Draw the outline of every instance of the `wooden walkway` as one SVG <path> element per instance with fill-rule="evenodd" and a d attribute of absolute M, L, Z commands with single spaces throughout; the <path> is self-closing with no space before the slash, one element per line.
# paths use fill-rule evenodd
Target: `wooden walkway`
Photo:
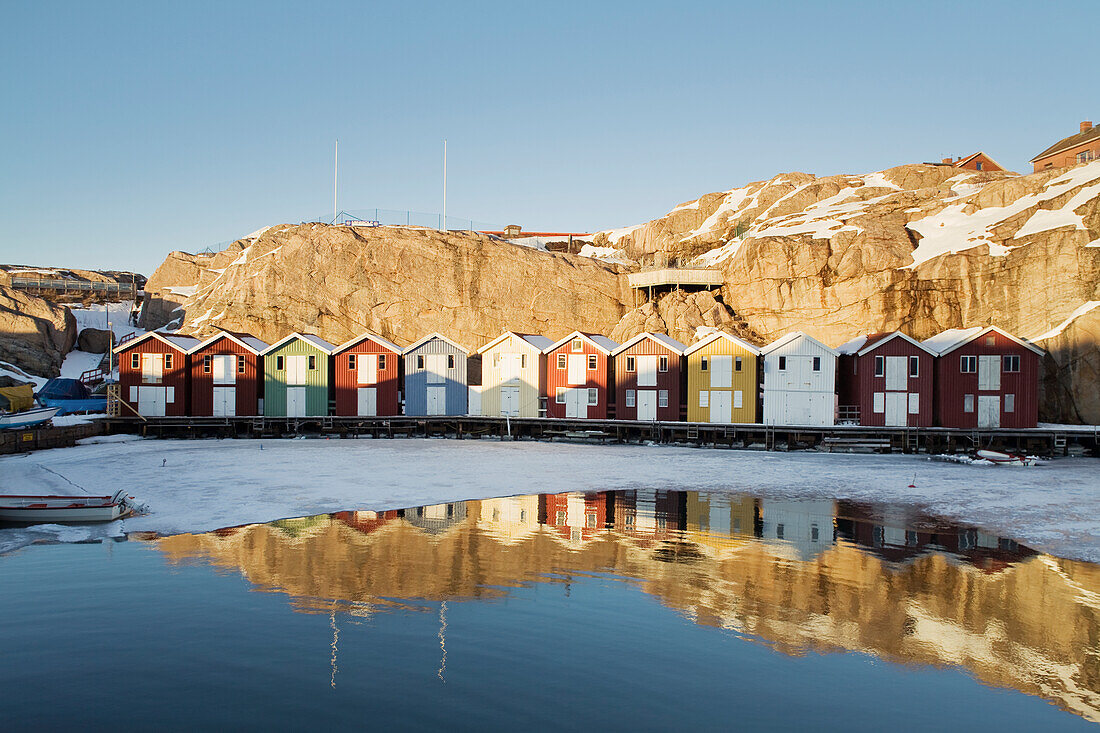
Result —
<path fill-rule="evenodd" d="M 22 453 L 42 449 L 73 446 L 80 439 L 102 434 L 111 427 L 101 420 L 88 423 L 59 427 L 44 427 L 22 430 L 8 430 L 0 431 L 0 454 Z"/>
<path fill-rule="evenodd" d="M 844 425 L 819 427 L 610 420 L 586 420 L 471 416 L 324 417 L 304 418 L 250 417 L 155 417 L 144 420 L 134 417 L 114 417 L 103 420 L 107 432 L 140 434 L 151 437 L 178 438 L 250 438 L 313 435 L 346 438 L 449 437 L 459 439 L 494 438 L 498 439 L 620 443 L 654 443 L 785 451 L 803 449 L 843 452 L 966 453 L 981 448 L 1050 456 L 1091 453 L 1099 456 L 1100 434 L 1096 428 L 1072 429 L 1037 428 L 1024 429 L 885 428 Z"/>

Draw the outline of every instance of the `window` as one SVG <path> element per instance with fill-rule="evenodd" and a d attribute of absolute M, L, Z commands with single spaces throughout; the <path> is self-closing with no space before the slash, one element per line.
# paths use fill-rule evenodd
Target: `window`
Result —
<path fill-rule="evenodd" d="M 316 370 L 316 355 L 308 355 L 308 370 Z"/>
<path fill-rule="evenodd" d="M 813 371 L 817 372 L 821 371 L 821 357 L 813 357 L 813 362 L 812 367 Z"/>
<path fill-rule="evenodd" d="M 556 404 L 565 404 L 566 400 L 566 391 L 567 391 L 565 387 L 556 387 L 555 400 Z"/>
<path fill-rule="evenodd" d="M 598 390 L 595 388 L 588 388 L 587 393 L 587 401 L 588 405 L 593 406 L 598 405 Z"/>
<path fill-rule="evenodd" d="M 173 354 L 168 353 L 164 355 L 164 367 L 167 371 L 173 368 Z"/>
<path fill-rule="evenodd" d="M 527 512 L 525 509 L 521 509 L 520 513 L 519 518 L 520 523 L 527 523 Z"/>
<path fill-rule="evenodd" d="M 635 358 L 632 356 L 628 356 L 626 360 L 626 372 L 635 372 Z"/>
<path fill-rule="evenodd" d="M 386 369 L 386 354 L 379 354 L 377 358 L 377 369 L 381 371 Z"/>
<path fill-rule="evenodd" d="M 811 542 L 819 542 L 819 527 L 814 523 L 811 527 Z"/>
<path fill-rule="evenodd" d="M 212 369 L 212 355 L 203 355 L 203 373 L 211 373 Z"/>
<path fill-rule="evenodd" d="M 571 350 L 574 352 L 579 352 L 583 351 L 583 340 L 580 338 L 574 338 L 571 343 Z"/>
<path fill-rule="evenodd" d="M 742 372 L 742 357 L 736 355 L 734 366 L 736 372 Z"/>
<path fill-rule="evenodd" d="M 131 369 L 140 369 L 140 354 L 134 351 L 131 356 Z"/>
<path fill-rule="evenodd" d="M 1007 413 L 1013 413 L 1014 411 L 1015 395 L 1011 393 L 1004 395 L 1004 411 Z"/>
<path fill-rule="evenodd" d="M 500 512 L 499 508 L 494 508 L 492 512 L 492 521 L 496 522 L 500 522 Z"/>
<path fill-rule="evenodd" d="M 960 356 L 960 373 L 975 373 L 977 369 L 977 356 Z"/>
<path fill-rule="evenodd" d="M 979 161 L 976 161 L 975 166 L 976 164 L 976 170 L 978 171 L 982 171 L 983 169 L 983 162 Z"/>
<path fill-rule="evenodd" d="M 911 547 L 917 546 L 918 542 L 918 535 L 916 531 L 912 530 L 906 530 L 905 535 L 905 540 L 906 546 Z"/>
<path fill-rule="evenodd" d="M 664 408 L 668 407 L 668 390 L 659 390 L 658 395 L 658 407 Z"/>
<path fill-rule="evenodd" d="M 787 366 L 787 360 L 785 356 L 780 356 L 779 359 L 778 371 L 785 371 Z"/>
<path fill-rule="evenodd" d="M 1076 159 L 1077 162 L 1080 163 L 1091 161 L 1093 158 L 1093 151 L 1084 151 L 1077 154 Z"/>
<path fill-rule="evenodd" d="M 276 367 L 275 367 L 277 371 L 282 371 L 284 368 L 284 356 L 280 355 L 276 357 Z"/>
<path fill-rule="evenodd" d="M 424 369 L 425 365 L 424 355 L 417 355 L 416 359 L 417 361 L 417 369 Z"/>
<path fill-rule="evenodd" d="M 701 359 L 701 371 L 708 371 L 708 359 L 705 355 Z"/>
<path fill-rule="evenodd" d="M 625 395 L 625 407 L 635 407 L 635 390 L 626 390 Z"/>
<path fill-rule="evenodd" d="M 779 522 L 776 526 L 776 535 L 778 539 L 784 539 L 785 531 L 785 525 Z"/>
<path fill-rule="evenodd" d="M 875 377 L 883 377 L 885 374 L 885 357 L 880 355 L 875 355 Z"/>
<path fill-rule="evenodd" d="M 525 369 L 527 366 L 527 355 L 525 354 L 521 354 L 520 359 L 520 363 L 521 369 Z"/>
<path fill-rule="evenodd" d="M 918 356 L 909 356 L 909 377 L 914 378 L 919 377 L 919 361 L 920 361 Z"/>
<path fill-rule="evenodd" d="M 1005 355 L 1003 358 L 1003 371 L 1010 373 L 1018 373 L 1020 370 L 1020 355 Z"/>
<path fill-rule="evenodd" d="M 996 342 L 995 336 L 991 335 L 986 337 L 985 342 L 987 346 L 995 346 Z"/>
<path fill-rule="evenodd" d="M 565 370 L 567 367 L 567 355 L 563 353 L 558 355 L 557 360 L 557 368 L 560 370 Z"/>
<path fill-rule="evenodd" d="M 587 365 L 587 370 L 596 370 L 598 364 L 597 357 L 594 353 L 588 356 Z"/>
<path fill-rule="evenodd" d="M 447 354 L 447 369 L 455 369 L 455 356 L 452 354 Z"/>
<path fill-rule="evenodd" d="M 597 524 L 597 514 L 594 512 L 589 512 L 585 514 L 586 528 L 596 528 Z"/>
<path fill-rule="evenodd" d="M 564 526 L 566 523 L 567 512 L 560 510 L 556 512 L 556 525 L 560 526 Z"/>
<path fill-rule="evenodd" d="M 493 366 L 498 368 L 501 360 L 501 354 L 498 352 L 493 354 Z"/>
<path fill-rule="evenodd" d="M 668 356 L 663 355 L 659 357 L 659 363 L 658 370 L 661 372 L 668 372 L 669 363 Z"/>
<path fill-rule="evenodd" d="M 347 360 L 347 368 L 350 370 L 356 370 L 356 354 L 349 354 Z"/>
<path fill-rule="evenodd" d="M 635 523 L 635 519 L 633 514 L 627 514 L 624 518 L 624 523 L 627 529 L 632 529 Z"/>
<path fill-rule="evenodd" d="M 709 408 L 709 392 L 705 390 L 701 390 L 699 393 L 699 408 Z"/>
<path fill-rule="evenodd" d="M 244 373 L 246 369 L 246 360 L 244 356 L 238 356 L 237 361 L 237 369 L 238 373 Z"/>
<path fill-rule="evenodd" d="M 974 413 L 974 394 L 965 394 L 964 397 L 964 404 L 963 408 L 965 413 Z"/>

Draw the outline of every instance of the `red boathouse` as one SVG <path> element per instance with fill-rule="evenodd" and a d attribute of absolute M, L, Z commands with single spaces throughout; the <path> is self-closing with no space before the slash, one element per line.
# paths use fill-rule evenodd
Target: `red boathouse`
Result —
<path fill-rule="evenodd" d="M 624 420 L 667 421 L 682 420 L 681 403 L 683 372 L 682 364 L 685 345 L 665 334 L 641 333 L 612 351 L 615 392 L 615 418 Z"/>
<path fill-rule="evenodd" d="M 608 418 L 608 406 L 611 396 L 611 352 L 620 345 L 605 336 L 576 331 L 546 348 L 543 352 L 546 356 L 545 368 L 546 416 L 554 418 L 573 418 L 604 419 Z"/>
<path fill-rule="evenodd" d="M 188 351 L 200 343 L 199 339 L 156 332 L 148 332 L 115 348 L 119 366 L 120 399 L 131 409 L 123 409 L 123 415 L 137 413 L 147 417 L 170 416 L 186 416 L 188 407 Z"/>
<path fill-rule="evenodd" d="M 223 331 L 202 342 L 189 352 L 191 377 L 190 394 L 190 416 L 261 416 L 260 403 L 263 379 L 261 354 L 270 344 L 248 334 Z"/>
<path fill-rule="evenodd" d="M 934 372 L 935 352 L 905 334 L 896 331 L 877 333 L 858 337 L 839 347 L 838 375 L 839 413 L 840 420 L 868 426 L 930 427 L 934 425 Z"/>
<path fill-rule="evenodd" d="M 335 402 L 335 416 L 392 416 L 400 414 L 399 405 L 399 376 L 401 348 L 386 339 L 366 332 L 337 347 L 333 354 Z"/>

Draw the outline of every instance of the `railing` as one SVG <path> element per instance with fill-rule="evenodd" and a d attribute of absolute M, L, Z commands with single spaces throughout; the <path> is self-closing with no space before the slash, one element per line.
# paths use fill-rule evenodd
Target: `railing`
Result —
<path fill-rule="evenodd" d="M 134 339 L 138 336 L 138 332 L 130 332 L 122 337 L 115 343 L 113 348 L 117 351 L 118 347 Z"/>
<path fill-rule="evenodd" d="M 48 290 L 62 292 L 101 292 L 132 293 L 134 289 L 134 283 L 106 282 L 44 278 L 28 278 L 13 276 L 11 280 L 13 288 L 28 290 Z"/>
<path fill-rule="evenodd" d="M 859 405 L 840 405 L 837 409 L 837 424 L 848 424 L 859 425 L 861 417 Z"/>
<path fill-rule="evenodd" d="M 100 368 L 97 367 L 92 369 L 86 370 L 80 375 L 80 381 L 89 387 L 97 385 L 104 381 L 106 377 L 106 372 Z"/>

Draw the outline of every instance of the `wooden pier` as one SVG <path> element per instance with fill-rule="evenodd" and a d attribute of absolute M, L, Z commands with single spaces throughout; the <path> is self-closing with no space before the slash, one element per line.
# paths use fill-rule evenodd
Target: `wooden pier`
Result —
<path fill-rule="evenodd" d="M 459 416 L 331 417 L 148 417 L 111 417 L 102 421 L 106 431 L 166 438 L 264 438 L 310 435 L 338 438 L 448 437 L 458 439 L 538 440 L 610 443 L 653 443 L 778 451 L 809 449 L 836 452 L 928 453 L 968 453 L 977 449 L 990 449 L 1044 456 L 1100 455 L 1100 429 L 1094 427 L 1011 429 L 896 428 L 843 425 L 814 427 L 743 424 Z"/>
<path fill-rule="evenodd" d="M 102 434 L 111 427 L 101 421 L 97 420 L 92 422 L 68 426 L 52 427 L 38 427 L 26 429 L 0 431 L 0 454 L 22 453 L 43 449 L 74 446 L 77 440 Z"/>

